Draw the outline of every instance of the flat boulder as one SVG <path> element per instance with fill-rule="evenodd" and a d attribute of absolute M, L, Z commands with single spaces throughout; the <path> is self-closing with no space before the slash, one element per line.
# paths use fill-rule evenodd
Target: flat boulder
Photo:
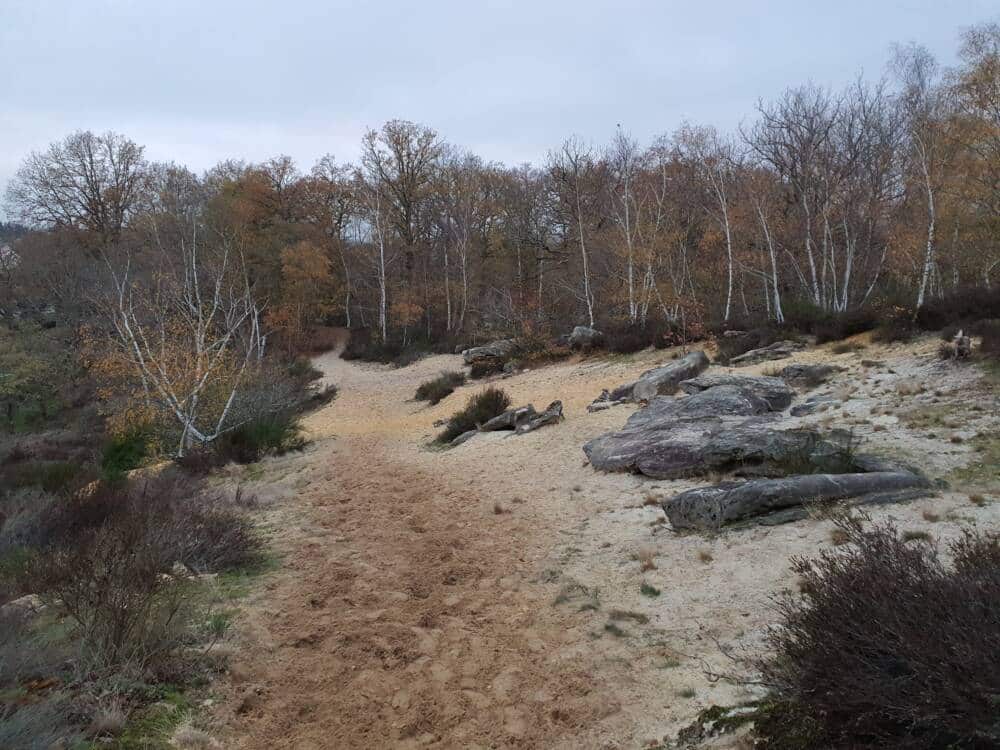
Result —
<path fill-rule="evenodd" d="M 813 387 L 825 382 L 834 374 L 843 371 L 842 367 L 826 364 L 792 364 L 784 367 L 779 373 L 779 378 L 788 383 L 800 387 Z"/>
<path fill-rule="evenodd" d="M 481 362 L 494 361 L 505 361 L 516 353 L 519 347 L 517 341 L 513 339 L 506 339 L 492 342 L 488 344 L 463 350 L 462 354 L 465 365 L 473 365 Z"/>
<path fill-rule="evenodd" d="M 563 412 L 563 405 L 560 400 L 556 400 L 548 405 L 542 413 L 534 415 L 526 420 L 519 423 L 516 429 L 516 434 L 522 434 L 533 431 L 546 425 L 558 423 L 564 419 Z"/>
<path fill-rule="evenodd" d="M 480 427 L 481 431 L 485 432 L 503 430 L 515 430 L 520 424 L 525 423 L 538 415 L 533 405 L 529 405 L 508 410 L 501 414 L 489 420 Z"/>
<path fill-rule="evenodd" d="M 669 395 L 676 392 L 680 382 L 696 377 L 708 367 L 710 361 L 703 351 L 696 351 L 659 367 L 644 372 L 637 381 L 615 388 L 610 395 L 610 400 L 615 401 L 629 400 L 640 401 L 648 401 L 658 395 Z"/>
<path fill-rule="evenodd" d="M 803 349 L 804 344 L 789 340 L 783 340 L 771 344 L 767 346 L 751 350 L 730 359 L 729 364 L 735 367 L 747 366 L 764 362 L 786 358 Z"/>
<path fill-rule="evenodd" d="M 782 411 L 790 405 L 796 393 L 782 379 L 766 376 L 747 376 L 719 373 L 717 374 L 703 374 L 697 377 L 680 382 L 679 386 L 685 393 L 695 394 L 722 386 L 734 386 L 763 398 L 768 404 L 770 411 Z"/>
<path fill-rule="evenodd" d="M 604 335 L 602 332 L 590 327 L 584 326 L 576 326 L 569 335 L 567 341 L 568 345 L 573 349 L 580 350 L 589 350 L 601 346 L 604 341 Z"/>
<path fill-rule="evenodd" d="M 724 482 L 714 486 L 697 488 L 683 492 L 664 502 L 662 506 L 675 530 L 687 529 L 714 530 L 730 523 L 815 501 L 826 501 L 863 497 L 871 494 L 930 487 L 926 477 L 906 471 L 882 471 L 882 472 L 794 475 L 776 479 Z"/>

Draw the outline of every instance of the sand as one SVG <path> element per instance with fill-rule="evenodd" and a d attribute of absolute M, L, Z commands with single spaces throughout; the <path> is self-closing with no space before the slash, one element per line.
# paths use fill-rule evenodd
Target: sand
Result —
<path fill-rule="evenodd" d="M 702 483 L 594 472 L 580 448 L 589 438 L 621 426 L 634 407 L 622 406 L 589 415 L 585 407 L 603 389 L 625 382 L 678 353 L 667 350 L 620 357 L 577 359 L 497 380 L 518 405 L 563 400 L 566 421 L 526 435 L 484 434 L 450 451 L 428 447 L 436 420 L 445 418 L 484 384 L 471 382 L 434 407 L 411 400 L 417 384 L 446 369 L 460 369 L 460 356 L 433 356 L 401 369 L 343 361 L 335 351 L 315 363 L 340 390 L 336 401 L 304 420 L 312 443 L 304 453 L 267 460 L 252 472 L 234 466 L 229 472 L 268 502 L 261 518 L 281 563 L 243 604 L 230 673 L 219 682 L 212 729 L 227 748 L 635 748 L 671 737 L 707 706 L 745 700 L 751 690 L 712 673 L 747 674 L 722 651 L 760 654 L 765 630 L 775 619 L 770 597 L 796 587 L 789 560 L 830 547 L 831 522 L 817 518 L 783 526 L 727 531 L 710 537 L 674 534 L 653 500 Z M 822 347 L 776 363 L 737 370 L 751 375 L 796 361 L 826 361 L 850 368 L 820 391 L 846 397 L 841 408 L 802 419 L 852 427 L 865 447 L 916 461 L 935 477 L 975 459 L 969 437 L 996 428 L 997 399 L 975 369 L 937 362 L 934 341 L 837 355 Z M 893 517 L 903 528 L 928 530 L 942 544 L 969 525 L 997 526 L 1000 501 L 977 507 L 958 489 L 924 500 L 881 508 L 875 518 Z M 905 427 L 898 416 L 913 409 L 953 409 L 961 426 L 928 436 L 929 429 Z M 861 358 L 882 360 L 882 367 L 862 368 Z"/>

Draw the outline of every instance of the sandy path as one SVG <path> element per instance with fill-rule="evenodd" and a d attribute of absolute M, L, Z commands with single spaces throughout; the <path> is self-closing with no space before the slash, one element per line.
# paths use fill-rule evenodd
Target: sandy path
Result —
<path fill-rule="evenodd" d="M 459 357 L 437 355 L 400 370 L 342 361 L 334 352 L 316 362 L 341 389 L 336 401 L 306 420 L 315 442 L 305 454 L 264 462 L 265 476 L 251 484 L 261 495 L 280 498 L 266 515 L 284 565 L 247 604 L 232 678 L 218 714 L 227 748 L 519 747 L 632 748 L 670 735 L 706 706 L 743 698 L 742 688 L 705 677 L 705 666 L 728 670 L 716 642 L 754 648 L 771 617 L 767 597 L 794 584 L 788 562 L 790 555 L 814 553 L 829 543 L 829 523 L 816 521 L 702 537 L 674 535 L 645 500 L 696 484 L 597 473 L 585 465 L 581 445 L 594 435 L 620 426 L 629 412 L 626 407 L 588 415 L 584 407 L 603 388 L 626 381 L 670 354 L 650 351 L 631 357 L 563 363 L 501 381 L 517 404 L 564 400 L 567 422 L 523 436 L 484 435 L 447 452 L 427 449 L 435 420 L 446 416 L 482 385 L 467 385 L 434 408 L 409 401 L 417 384 L 444 368 L 458 369 Z M 977 509 L 957 493 L 888 510 L 904 526 L 925 526 L 924 509 L 957 518 L 934 525 L 939 539 L 956 534 L 962 523 L 996 523 L 998 503 Z M 844 416 L 866 413 L 888 384 L 864 379 L 868 391 L 850 396 Z M 945 467 L 962 463 L 964 446 L 945 443 L 934 457 Z M 638 557 L 652 556 L 656 569 L 642 571 Z M 829 352 L 808 352 L 796 359 L 831 358 Z M 836 358 L 857 371 L 857 354 Z M 645 582 L 661 592 L 652 598 L 639 592 Z M 872 440 L 889 439 L 868 429 Z"/>

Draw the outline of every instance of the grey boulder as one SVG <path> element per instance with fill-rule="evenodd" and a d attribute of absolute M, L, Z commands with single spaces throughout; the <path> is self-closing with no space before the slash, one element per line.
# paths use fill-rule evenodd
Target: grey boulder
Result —
<path fill-rule="evenodd" d="M 752 350 L 730 359 L 729 364 L 735 367 L 746 366 L 789 357 L 794 353 L 804 348 L 803 344 L 789 340 L 785 340 L 772 343 L 767 346 Z"/>
<path fill-rule="evenodd" d="M 610 400 L 617 401 L 625 400 L 648 401 L 658 395 L 669 395 L 675 393 L 680 382 L 693 378 L 705 370 L 709 364 L 708 358 L 703 351 L 697 351 L 661 366 L 643 373 L 637 381 L 616 388 L 610 395 Z"/>
<path fill-rule="evenodd" d="M 527 433 L 546 425 L 558 423 L 564 419 L 563 412 L 563 406 L 561 400 L 556 400 L 550 404 L 541 414 L 534 415 L 526 420 L 519 423 L 516 428 L 516 434 L 522 434 Z"/>
<path fill-rule="evenodd" d="M 683 492 L 664 502 L 662 506 L 675 530 L 684 529 L 713 530 L 733 522 L 814 501 L 826 501 L 860 497 L 870 494 L 929 487 L 929 481 L 920 475 L 905 471 L 888 471 L 882 472 L 833 474 L 809 474 L 741 482 L 726 482 L 713 486 L 697 488 Z"/>
<path fill-rule="evenodd" d="M 843 368 L 827 364 L 792 364 L 784 367 L 779 373 L 779 377 L 786 382 L 801 387 L 813 387 L 826 381 L 834 374 L 843 370 Z"/>
<path fill-rule="evenodd" d="M 518 345 L 515 339 L 508 339 L 495 341 L 485 345 L 467 349 L 462 352 L 464 363 L 470 365 L 491 360 L 505 360 L 514 355 L 518 350 Z"/>
<path fill-rule="evenodd" d="M 527 406 L 511 409 L 489 420 L 480 427 L 481 431 L 485 432 L 503 430 L 514 430 L 521 424 L 526 422 L 538 415 L 533 405 L 529 404 Z"/>
<path fill-rule="evenodd" d="M 784 381 L 778 378 L 765 376 L 746 376 L 720 373 L 718 374 L 704 374 L 692 379 L 683 381 L 678 385 L 685 393 L 694 394 L 721 386 L 734 386 L 759 396 L 767 402 L 771 411 L 782 411 L 790 405 L 796 393 Z"/>
<path fill-rule="evenodd" d="M 569 335 L 567 342 L 570 347 L 574 349 L 587 350 L 597 347 L 603 344 L 604 338 L 604 334 L 596 329 L 585 326 L 576 326 Z"/>

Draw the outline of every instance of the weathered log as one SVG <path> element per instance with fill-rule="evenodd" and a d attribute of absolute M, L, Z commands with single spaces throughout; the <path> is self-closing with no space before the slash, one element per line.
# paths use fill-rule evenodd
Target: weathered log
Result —
<path fill-rule="evenodd" d="M 795 475 L 777 479 L 766 479 L 741 482 L 726 482 L 713 486 L 697 488 L 683 492 L 661 504 L 674 529 L 712 530 L 733 522 L 814 501 L 829 501 L 919 487 L 930 487 L 925 477 L 909 472 L 873 472 L 869 473 L 824 474 Z"/>

